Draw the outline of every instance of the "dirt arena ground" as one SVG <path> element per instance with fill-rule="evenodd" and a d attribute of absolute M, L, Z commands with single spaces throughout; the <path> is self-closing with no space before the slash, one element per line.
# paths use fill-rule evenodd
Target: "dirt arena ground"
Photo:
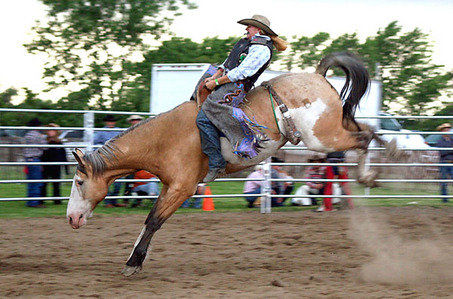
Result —
<path fill-rule="evenodd" d="M 132 278 L 122 277 L 120 272 L 140 231 L 144 215 L 113 217 L 95 215 L 83 229 L 73 231 L 63 218 L 0 219 L 0 297 L 135 297 L 269 297 L 293 298 L 310 297 L 359 297 L 378 298 L 447 297 L 453 294 L 453 209 L 403 207 L 399 208 L 369 208 L 318 214 L 309 211 L 291 212 L 277 212 L 270 215 L 262 215 L 255 211 L 240 213 L 222 213 L 182 214 L 173 216 L 155 236 L 150 255 L 141 273 Z"/>

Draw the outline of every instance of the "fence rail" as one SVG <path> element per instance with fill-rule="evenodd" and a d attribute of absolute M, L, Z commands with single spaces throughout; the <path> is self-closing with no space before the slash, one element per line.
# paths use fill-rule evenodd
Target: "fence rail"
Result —
<path fill-rule="evenodd" d="M 127 128 L 94 128 L 94 114 L 136 115 L 155 116 L 151 113 L 144 112 L 103 111 L 83 110 L 54 110 L 32 109 L 18 109 L 0 108 L 0 113 L 51 113 L 82 114 L 84 118 L 84 127 L 58 127 L 58 131 L 84 131 L 84 141 L 61 145 L 25 144 L 18 143 L 0 144 L 0 149 L 43 148 L 83 148 L 94 149 L 102 146 L 93 144 L 93 137 L 96 131 L 123 131 Z M 285 163 L 272 163 L 268 160 L 263 164 L 266 174 L 264 179 L 234 178 L 222 178 L 215 181 L 220 182 L 234 182 L 263 181 L 265 188 L 263 193 L 255 195 L 265 197 L 261 210 L 263 212 L 270 212 L 270 199 L 274 197 L 289 198 L 313 197 L 313 195 L 271 195 L 269 186 L 273 182 L 287 182 L 300 183 L 313 181 L 305 178 L 285 179 L 275 179 L 270 177 L 270 170 L 271 166 L 295 167 L 304 167 L 316 165 L 316 163 L 295 162 Z M 401 199 L 420 198 L 429 199 L 452 198 L 453 196 L 422 194 L 416 195 L 410 194 L 380 195 L 356 194 L 354 195 L 315 195 L 320 198 L 332 197 L 343 198 L 366 198 L 373 199 L 388 198 Z M 430 161 L 431 163 L 417 162 L 411 163 L 405 162 L 397 163 L 393 162 L 381 163 L 367 163 L 367 167 L 385 167 L 397 168 L 406 167 L 410 170 L 415 167 L 430 168 L 445 166 L 453 167 L 453 163 L 447 164 Z M 57 165 L 66 166 L 75 166 L 77 162 L 36 162 L 22 161 L 12 162 L 0 161 L 0 167 L 25 166 L 53 166 Z M 376 182 L 385 183 L 419 183 L 423 184 L 430 183 L 452 183 L 453 179 L 420 179 L 404 178 L 400 179 L 390 178 L 381 178 Z M 9 184 L 48 183 L 72 183 L 73 179 L 42 179 L 38 180 L 14 179 L 0 179 L 0 185 Z M 357 119 L 371 118 L 376 119 L 439 119 L 452 120 L 453 116 L 361 116 Z M 379 136 L 384 134 L 391 135 L 453 135 L 453 132 L 445 133 L 434 131 L 391 132 L 385 131 L 378 131 Z M 0 126 L 0 130 L 54 130 L 57 128 L 51 127 L 5 126 Z M 453 150 L 451 148 L 420 147 L 409 148 L 403 150 L 411 152 L 431 151 L 429 152 Z M 120 179 L 116 181 L 123 183 L 142 182 L 160 182 L 156 179 Z M 154 199 L 158 196 L 137 196 L 108 196 L 107 199 L 137 198 L 144 199 Z M 318 179 L 322 182 L 345 183 L 356 182 L 356 179 Z M 218 198 L 230 198 L 243 197 L 248 194 L 216 194 L 209 197 Z M 355 167 L 358 163 L 321 163 L 325 166 L 336 166 Z M 307 150 L 305 146 L 285 146 L 281 149 L 290 152 L 294 151 Z M 20 201 L 31 200 L 26 197 L 2 197 L 0 201 Z M 69 198 L 63 195 L 62 197 L 34 197 L 33 200 L 64 200 Z M 386 149 L 379 147 L 370 147 L 369 150 L 379 152 Z M 195 195 L 196 198 L 205 197 L 204 195 Z"/>

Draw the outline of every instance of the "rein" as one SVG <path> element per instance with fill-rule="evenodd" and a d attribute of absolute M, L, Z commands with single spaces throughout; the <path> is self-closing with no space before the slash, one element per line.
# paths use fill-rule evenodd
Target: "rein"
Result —
<path fill-rule="evenodd" d="M 270 100 L 273 112 L 274 118 L 275 121 L 279 132 L 280 132 L 281 135 L 284 135 L 281 130 L 277 119 L 274 105 L 274 101 L 271 90 L 269 88 L 269 92 Z"/>
<path fill-rule="evenodd" d="M 289 140 L 292 144 L 297 145 L 301 140 L 302 134 L 298 131 L 290 114 L 288 108 L 279 97 L 276 92 L 268 81 L 261 83 L 262 87 L 263 86 L 269 91 L 271 103 L 273 110 L 274 118 L 276 122 L 279 132 Z M 275 112 L 275 108 L 273 102 L 274 98 L 283 116 L 283 120 L 286 128 L 285 129 L 286 134 L 283 134 L 279 126 L 277 118 Z"/>

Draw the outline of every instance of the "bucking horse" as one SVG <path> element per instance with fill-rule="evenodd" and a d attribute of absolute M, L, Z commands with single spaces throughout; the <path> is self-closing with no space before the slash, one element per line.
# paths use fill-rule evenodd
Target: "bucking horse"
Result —
<path fill-rule="evenodd" d="M 334 53 L 322 59 L 314 73 L 295 73 L 281 75 L 267 82 L 267 86 L 259 86 L 251 90 L 240 107 L 248 117 L 263 126 L 267 139 L 262 142 L 259 154 L 251 159 L 238 157 L 233 152 L 233 147 L 225 137 L 221 139 L 222 153 L 228 164 L 225 173 L 233 173 L 257 164 L 272 155 L 288 141 L 289 132 L 284 120 L 285 116 L 291 118 L 302 142 L 310 150 L 327 153 L 337 151 L 354 150 L 358 151 L 358 181 L 368 186 L 375 186 L 376 172 L 364 168 L 369 143 L 374 139 L 382 146 L 386 147 L 390 156 L 397 153 L 395 142 L 388 143 L 379 138 L 372 127 L 354 120 L 354 112 L 369 85 L 369 75 L 362 62 L 353 55 L 346 53 Z M 107 195 L 109 186 L 118 178 L 140 170 L 145 170 L 157 176 L 163 184 L 161 192 L 146 220 L 138 238 L 122 272 L 125 276 L 130 276 L 140 271 L 147 255 L 150 242 L 154 234 L 185 200 L 194 194 L 198 185 L 208 172 L 208 157 L 201 152 L 200 136 L 195 121 L 199 107 L 195 101 L 188 101 L 167 112 L 145 120 L 123 132 L 95 151 L 83 154 L 79 149 L 73 153 L 78 163 L 67 209 L 67 219 L 74 230 L 86 224 L 94 209 Z M 325 78 L 327 71 L 333 67 L 339 67 L 345 72 L 346 81 L 340 95 Z M 286 115 L 276 108 L 269 92 L 269 85 L 287 107 Z"/>

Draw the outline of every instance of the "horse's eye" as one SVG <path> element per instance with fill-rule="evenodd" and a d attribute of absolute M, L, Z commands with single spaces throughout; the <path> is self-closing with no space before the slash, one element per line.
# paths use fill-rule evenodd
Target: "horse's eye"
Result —
<path fill-rule="evenodd" d="M 77 180 L 76 183 L 80 186 L 82 186 L 84 182 L 84 181 Z"/>

